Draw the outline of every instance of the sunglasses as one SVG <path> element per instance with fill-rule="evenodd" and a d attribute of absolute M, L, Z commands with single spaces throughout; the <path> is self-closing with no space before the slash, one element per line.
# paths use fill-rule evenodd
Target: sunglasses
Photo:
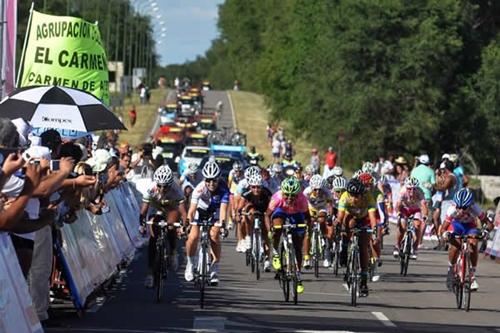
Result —
<path fill-rule="evenodd" d="M 169 188 L 171 186 L 164 184 L 160 185 L 157 185 L 157 187 L 161 189 L 165 188 Z"/>
<path fill-rule="evenodd" d="M 218 179 L 216 178 L 208 178 L 204 180 L 206 181 L 204 182 L 209 183 L 217 183 Z"/>
<path fill-rule="evenodd" d="M 293 199 L 297 196 L 295 195 L 286 195 L 285 193 L 284 198 L 289 199 Z"/>
<path fill-rule="evenodd" d="M 249 187 L 252 189 L 259 189 L 262 187 L 260 186 L 254 185 Z"/>

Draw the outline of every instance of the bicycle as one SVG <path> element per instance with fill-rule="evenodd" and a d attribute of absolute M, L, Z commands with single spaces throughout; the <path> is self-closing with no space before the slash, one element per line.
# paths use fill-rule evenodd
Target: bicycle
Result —
<path fill-rule="evenodd" d="M 471 253 L 469 239 L 477 239 L 479 240 L 483 238 L 481 235 L 462 235 L 462 236 L 451 234 L 450 237 L 461 241 L 461 246 L 459 250 L 458 257 L 456 264 L 454 265 L 452 289 L 455 295 L 457 308 L 462 309 L 466 311 L 470 311 L 471 294 L 472 292 L 471 287 L 473 275 L 471 271 L 472 264 L 471 266 L 470 251 Z"/>
<path fill-rule="evenodd" d="M 291 224 L 289 219 L 287 218 L 281 227 L 272 227 L 275 229 L 281 229 L 285 232 L 283 233 L 280 242 L 280 252 L 281 268 L 278 272 L 278 278 L 280 286 L 283 291 L 285 301 L 289 303 L 290 297 L 290 283 L 292 286 L 293 300 L 294 304 L 298 304 L 298 299 L 297 286 L 299 281 L 298 276 L 298 264 L 295 252 L 295 248 L 293 242 L 293 230 L 297 228 L 305 228 L 307 224 Z"/>
<path fill-rule="evenodd" d="M 407 218 L 407 226 L 405 234 L 402 241 L 402 245 L 400 249 L 399 257 L 400 261 L 400 275 L 406 276 L 407 274 L 411 253 L 412 253 L 416 235 L 415 231 L 414 220 L 414 216 L 412 215 Z"/>
<path fill-rule="evenodd" d="M 341 229 L 340 224 L 337 224 L 336 227 L 335 235 L 334 239 L 332 243 L 332 247 L 333 247 L 331 252 L 332 254 L 332 258 L 333 274 L 338 277 L 338 273 L 340 265 L 340 254 L 342 250 L 343 240 L 342 241 Z"/>
<path fill-rule="evenodd" d="M 346 280 L 351 296 L 351 305 L 355 307 L 357 306 L 358 291 L 361 277 L 360 272 L 360 261 L 359 236 L 360 232 L 372 233 L 372 229 L 368 228 L 354 228 L 352 231 L 353 235 L 349 245 L 348 259 L 346 269 Z"/>
<path fill-rule="evenodd" d="M 200 292 L 200 308 L 204 309 L 205 291 L 206 286 L 210 285 L 210 274 L 209 274 L 211 263 L 211 247 L 210 230 L 214 224 L 213 217 L 208 215 L 203 211 L 198 209 L 198 213 L 200 217 L 197 224 L 200 229 L 200 238 L 197 264 L 194 273 L 194 283 Z"/>
<path fill-rule="evenodd" d="M 146 224 L 151 225 L 157 225 L 159 228 L 159 234 L 156 240 L 156 254 L 153 265 L 153 285 L 155 290 L 154 294 L 157 302 L 161 302 L 162 297 L 164 293 L 165 280 L 167 279 L 168 271 L 172 264 L 170 261 L 171 253 L 171 246 L 167 234 L 167 230 L 182 227 L 182 224 L 177 222 L 170 224 L 165 221 L 154 222 L 152 221 L 147 221 Z"/>
<path fill-rule="evenodd" d="M 263 215 L 260 211 L 256 211 L 252 213 L 242 213 L 242 215 L 249 216 L 253 217 L 253 233 L 251 233 L 251 248 L 246 251 L 247 260 L 251 267 L 251 272 L 256 274 L 256 280 L 259 280 L 262 269 L 262 265 L 264 258 L 264 251 L 262 237 L 262 219 Z"/>
<path fill-rule="evenodd" d="M 325 241 L 321 230 L 321 226 L 316 217 L 314 217 L 312 222 L 313 226 L 312 225 L 311 245 L 311 249 L 310 254 L 313 261 L 314 269 L 314 274 L 317 279 L 319 276 L 319 265 L 320 261 L 324 258 L 324 249 Z"/>

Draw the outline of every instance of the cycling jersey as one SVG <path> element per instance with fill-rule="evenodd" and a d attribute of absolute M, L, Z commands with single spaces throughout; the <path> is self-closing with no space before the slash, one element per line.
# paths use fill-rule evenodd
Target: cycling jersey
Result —
<path fill-rule="evenodd" d="M 291 205 L 288 204 L 287 199 L 283 196 L 281 191 L 279 191 L 273 194 L 270 202 L 268 207 L 270 211 L 274 211 L 279 208 L 289 215 L 299 213 L 304 213 L 308 212 L 308 203 L 307 199 L 303 193 L 299 193 L 291 203 Z"/>
<path fill-rule="evenodd" d="M 395 207 L 400 207 L 400 212 L 403 217 L 407 218 L 412 215 L 413 215 L 416 220 L 422 220 L 421 206 L 426 204 L 425 196 L 421 188 L 418 187 L 413 189 L 413 191 L 408 191 L 407 186 L 403 186 L 400 191 L 399 197 Z"/>
<path fill-rule="evenodd" d="M 448 209 L 446 213 L 446 217 L 445 218 L 446 222 L 458 222 L 464 224 L 476 224 L 476 218 L 482 220 L 485 218 L 485 214 L 477 204 L 472 205 L 472 206 L 465 210 L 457 210 L 456 205 L 452 204 Z"/>
<path fill-rule="evenodd" d="M 198 208 L 206 211 L 217 219 L 220 211 L 221 204 L 225 204 L 229 203 L 229 190 L 226 183 L 220 180 L 216 189 L 213 193 L 209 191 L 206 185 L 205 181 L 200 182 L 193 191 L 191 199 L 191 204 L 196 204 Z M 195 215 L 195 220 L 199 219 L 198 218 L 198 211 Z"/>
<path fill-rule="evenodd" d="M 259 195 L 255 195 L 251 192 L 253 191 L 248 191 L 242 194 L 242 197 L 247 201 L 258 211 L 264 213 L 266 210 L 268 206 L 272 196 L 272 193 L 266 188 L 262 188 L 260 193 Z"/>
<path fill-rule="evenodd" d="M 309 185 L 303 192 L 308 201 L 309 210 L 311 213 L 325 211 L 327 210 L 327 204 L 332 202 L 333 199 L 331 193 L 327 189 L 323 188 L 319 189 L 317 195 Z"/>
<path fill-rule="evenodd" d="M 365 193 L 355 204 L 355 198 L 346 191 L 341 196 L 339 200 L 338 210 L 343 211 L 351 215 L 357 219 L 362 219 L 368 216 L 368 211 L 376 211 L 375 201 L 371 193 Z"/>
<path fill-rule="evenodd" d="M 228 178 L 228 184 L 230 184 L 230 193 L 232 194 L 236 194 L 237 192 L 237 187 L 240 182 L 244 179 L 243 173 L 242 172 L 240 176 L 236 176 L 236 172 L 233 170 L 232 169 L 229 173 Z"/>
<path fill-rule="evenodd" d="M 194 175 L 190 174 L 190 172 L 189 170 L 185 170 L 180 178 L 180 179 L 183 183 L 187 181 L 194 186 L 197 186 L 203 179 L 202 173 L 199 171 L 197 171 Z"/>
<path fill-rule="evenodd" d="M 169 210 L 176 209 L 180 203 L 184 202 L 184 196 L 181 187 L 175 182 L 169 187 L 168 187 L 164 193 L 161 193 L 157 185 L 155 184 L 149 189 L 148 189 L 143 197 L 142 201 L 164 211 Z"/>

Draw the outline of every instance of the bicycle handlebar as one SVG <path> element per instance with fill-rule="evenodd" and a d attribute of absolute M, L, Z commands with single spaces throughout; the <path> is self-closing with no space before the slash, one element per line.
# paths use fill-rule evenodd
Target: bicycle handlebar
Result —
<path fill-rule="evenodd" d="M 166 221 L 152 222 L 154 221 L 147 221 L 146 224 L 149 225 L 156 225 L 160 227 L 172 227 L 179 228 L 183 226 L 183 224 L 179 222 L 169 223 Z"/>

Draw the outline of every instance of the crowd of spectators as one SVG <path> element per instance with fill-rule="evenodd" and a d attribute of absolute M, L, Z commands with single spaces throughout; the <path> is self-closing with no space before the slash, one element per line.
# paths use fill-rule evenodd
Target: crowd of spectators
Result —
<path fill-rule="evenodd" d="M 77 221 L 77 212 L 83 208 L 94 214 L 107 214 L 109 210 L 103 195 L 129 178 L 133 178 L 145 171 L 137 169 L 152 169 L 154 162 L 150 156 L 151 147 L 144 146 L 134 155 L 128 144 L 117 145 L 117 135 L 112 131 L 100 136 L 98 140 L 90 135 L 74 139 L 62 138 L 58 131 L 49 129 L 37 137 L 28 123 L 21 119 L 10 120 L 0 117 L 0 232 L 11 238 L 23 274 L 28 284 L 30 293 L 39 318 L 42 324 L 48 320 L 50 282 L 53 260 L 53 245 L 56 237 L 60 237 L 59 229 Z"/>

